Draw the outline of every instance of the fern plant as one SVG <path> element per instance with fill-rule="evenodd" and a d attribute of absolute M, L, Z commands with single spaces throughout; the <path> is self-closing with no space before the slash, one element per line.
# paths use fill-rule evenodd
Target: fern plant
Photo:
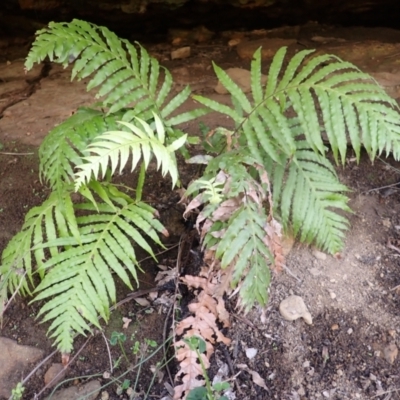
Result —
<path fill-rule="evenodd" d="M 279 240 L 280 225 L 266 209 L 274 212 L 286 232 L 307 243 L 315 242 L 319 247 L 331 253 L 339 252 L 343 245 L 343 239 L 349 224 L 342 211 L 351 211 L 347 205 L 348 199 L 344 194 L 349 189 L 340 183 L 333 165 L 326 156 L 329 145 L 336 163 L 344 165 L 348 146 L 352 147 L 359 162 L 361 147 L 365 148 L 372 161 L 381 152 L 392 153 L 396 159 L 400 159 L 400 118 L 398 106 L 372 78 L 351 64 L 331 55 L 313 56 L 310 50 L 301 51 L 285 64 L 286 48 L 282 48 L 276 54 L 271 64 L 266 85 L 261 84 L 261 50 L 255 52 L 251 67 L 251 98 L 247 97 L 222 69 L 214 65 L 215 74 L 230 94 L 232 106 L 224 105 L 203 96 L 193 96 L 198 102 L 232 119 L 236 126 L 233 131 L 215 130 L 207 137 L 207 146 L 214 145 L 214 151 L 220 154 L 208 162 L 204 175 L 188 187 L 188 194 L 198 194 L 188 209 L 200 204 L 205 205 L 198 218 L 198 226 L 202 223 L 201 233 L 204 247 L 215 252 L 215 256 L 221 260 L 221 268 L 232 268 L 232 286 L 243 280 L 240 293 L 242 303 L 247 310 L 256 302 L 265 305 L 268 298 L 269 266 L 282 263 L 282 253 L 275 239 Z M 223 181 L 214 179 L 222 173 L 228 177 Z M 262 190 L 257 189 L 260 184 L 268 184 Z M 272 196 L 268 196 L 270 189 L 269 180 L 271 180 Z"/>
<path fill-rule="evenodd" d="M 45 202 L 28 213 L 21 231 L 10 242 L 2 255 L 0 270 L 3 302 L 6 296 L 5 288 L 35 295 L 34 300 L 47 300 L 40 312 L 43 319 L 52 321 L 49 329 L 60 351 L 70 353 L 74 332 L 88 332 L 90 323 L 98 326 L 98 316 L 108 319 L 110 303 L 115 302 L 114 271 L 129 287 L 136 278 L 137 262 L 135 247 L 140 247 L 154 257 L 150 242 L 161 245 L 159 235 L 168 233 L 155 217 L 155 210 L 141 200 L 149 161 L 154 157 L 163 176 L 170 175 L 173 185 L 180 182 L 175 154 L 178 150 L 188 155 L 185 144 L 197 141 L 177 128 L 179 124 L 202 116 L 210 109 L 232 118 L 236 126 L 232 132 L 223 127 L 207 135 L 204 148 L 218 153 L 203 158 L 208 164 L 202 177 L 187 189 L 204 207 L 197 220 L 205 247 L 213 249 L 223 268 L 232 268 L 233 286 L 242 281 L 241 296 L 246 309 L 256 302 L 267 303 L 270 265 L 282 263 L 279 246 L 280 222 L 285 230 L 307 243 L 313 242 L 331 253 L 340 251 L 348 221 L 339 211 L 349 211 L 345 186 L 340 183 L 333 166 L 326 156 L 329 144 L 336 162 L 344 165 L 348 143 L 352 146 L 359 160 L 361 147 L 365 148 L 372 160 L 384 151 L 400 156 L 399 137 L 400 130 L 398 106 L 372 79 L 351 64 L 329 55 L 313 56 L 312 51 L 301 51 L 285 64 L 286 48 L 279 50 L 272 61 L 266 86 L 261 84 L 261 51 L 255 53 L 251 68 L 251 98 L 247 97 L 222 69 L 214 65 L 216 75 L 231 95 L 232 105 L 228 106 L 201 96 L 192 96 L 205 107 L 179 114 L 176 109 L 191 96 L 190 87 L 174 95 L 171 75 L 139 45 L 120 39 L 108 29 L 74 19 L 71 23 L 53 23 L 39 32 L 26 61 L 27 69 L 46 58 L 66 66 L 73 62 L 72 79 L 90 78 L 87 90 L 96 89 L 99 101 L 90 108 L 82 109 L 50 132 L 40 147 L 40 177 L 53 191 Z M 134 198 L 121 190 L 112 182 L 113 175 L 123 170 L 128 164 L 139 173 Z"/>
<path fill-rule="evenodd" d="M 110 304 L 117 300 L 112 272 L 130 287 L 136 279 L 137 261 L 135 247 L 140 247 L 154 257 L 150 243 L 161 245 L 159 234 L 168 235 L 167 231 L 155 217 L 156 211 L 140 199 L 149 163 L 154 156 L 163 175 L 170 174 L 174 186 L 179 179 L 175 154 L 177 150 L 188 153 L 184 147 L 189 138 L 175 126 L 204 114 L 206 109 L 198 109 L 180 114 L 175 111 L 191 95 L 189 86 L 174 96 L 171 75 L 139 45 L 120 39 L 106 28 L 93 25 L 83 21 L 75 20 L 70 23 L 50 23 L 48 28 L 39 31 L 25 64 L 27 70 L 47 57 L 52 61 L 67 66 L 71 61 L 75 62 L 71 73 L 72 79 L 91 78 L 87 86 L 89 90 L 96 88 L 99 101 L 90 108 L 80 109 L 48 134 L 39 149 L 41 179 L 51 187 L 52 193 L 42 205 L 34 208 L 28 213 L 21 231 L 12 239 L 3 253 L 0 266 L 2 301 L 7 303 L 7 290 L 36 295 L 34 300 L 47 300 L 39 314 L 45 321 L 52 320 L 49 330 L 61 352 L 68 353 L 72 350 L 73 337 L 76 332 L 83 333 L 89 330 L 89 323 L 99 326 L 98 316 L 108 320 Z M 139 177 L 133 199 L 112 183 L 112 176 L 118 163 L 120 172 L 130 160 L 132 170 L 138 169 Z M 75 190 L 79 192 L 80 198 L 76 201 Z M 95 142 L 97 136 L 108 133 Z M 78 179 L 75 185 L 75 173 Z"/>
<path fill-rule="evenodd" d="M 335 210 L 349 211 L 347 197 L 342 193 L 349 190 L 339 182 L 335 169 L 326 156 L 328 143 L 332 151 L 335 162 L 344 166 L 348 144 L 353 148 L 359 161 L 361 148 L 364 147 L 372 160 L 384 151 L 392 153 L 397 160 L 400 156 L 400 123 L 398 106 L 372 78 L 351 64 L 331 55 L 312 56 L 312 51 L 305 50 L 298 53 L 284 66 L 286 48 L 282 48 L 276 54 L 271 64 L 266 85 L 261 84 L 261 54 L 259 49 L 254 55 L 251 68 L 251 78 L 252 98 L 248 98 L 223 70 L 214 64 L 215 74 L 231 95 L 232 106 L 223 105 L 213 100 L 200 96 L 193 96 L 196 100 L 213 110 L 224 114 L 232 119 L 237 128 L 229 134 L 229 143 L 233 141 L 234 151 L 249 152 L 256 161 L 264 167 L 271 179 L 273 190 L 273 203 L 286 232 L 290 232 L 304 242 L 310 243 L 314 241 L 321 248 L 331 253 L 340 251 L 348 222 L 346 218 Z M 215 166 L 205 170 L 209 178 L 216 173 Z M 224 157 L 225 165 L 230 165 L 226 151 Z"/>

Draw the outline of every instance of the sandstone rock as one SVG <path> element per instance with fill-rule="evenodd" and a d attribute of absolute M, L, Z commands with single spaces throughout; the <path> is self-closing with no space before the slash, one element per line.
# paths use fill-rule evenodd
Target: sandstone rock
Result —
<path fill-rule="evenodd" d="M 241 88 L 244 93 L 248 93 L 251 92 L 251 74 L 248 70 L 240 68 L 229 68 L 225 71 L 233 81 Z M 228 92 L 224 86 L 219 81 L 217 85 L 214 90 L 219 94 L 227 94 Z M 261 83 L 264 84 L 267 80 L 267 76 L 263 75 L 261 77 Z"/>
<path fill-rule="evenodd" d="M 190 57 L 191 53 L 191 49 L 189 46 L 185 46 L 172 51 L 171 52 L 171 59 L 173 60 L 177 59 L 181 59 Z"/>
<path fill-rule="evenodd" d="M 315 249 L 315 250 L 312 251 L 312 255 L 317 259 L 322 261 L 326 260 L 327 256 L 326 254 L 320 251 Z"/>
<path fill-rule="evenodd" d="M 289 321 L 293 321 L 299 318 L 303 318 L 306 323 L 312 325 L 312 317 L 305 304 L 303 300 L 300 296 L 292 295 L 285 299 L 280 303 L 279 310 L 281 315 L 284 319 Z"/>
<path fill-rule="evenodd" d="M 86 383 L 82 385 L 74 386 L 56 391 L 51 397 L 51 400 L 79 400 L 84 398 L 86 400 L 95 400 L 99 394 L 101 387 L 100 382 L 94 380 Z M 50 400 L 50 398 L 46 399 Z"/>
<path fill-rule="evenodd" d="M 19 345 L 14 341 L 8 338 L 0 337 L 0 397 L 8 398 L 11 394 L 11 391 L 17 384 L 25 374 L 29 372 L 32 363 L 35 363 L 43 357 L 44 353 L 43 351 L 34 347 Z"/>
<path fill-rule="evenodd" d="M 50 367 L 45 374 L 44 379 L 45 385 L 49 387 L 50 388 L 55 386 L 65 375 L 66 371 L 61 363 L 53 363 Z"/>
<path fill-rule="evenodd" d="M 265 59 L 272 58 L 275 54 L 281 47 L 293 45 L 298 42 L 294 39 L 282 39 L 276 38 L 274 39 L 265 38 L 257 40 L 242 42 L 238 44 L 236 48 L 238 54 L 240 58 L 245 59 L 252 59 L 254 52 L 260 47 L 262 47 L 261 54 L 262 52 L 262 58 Z"/>

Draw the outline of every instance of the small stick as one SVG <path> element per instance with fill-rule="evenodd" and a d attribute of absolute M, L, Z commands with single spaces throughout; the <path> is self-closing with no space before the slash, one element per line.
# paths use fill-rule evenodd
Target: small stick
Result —
<path fill-rule="evenodd" d="M 391 249 L 396 251 L 396 252 L 400 253 L 400 249 L 397 247 L 388 242 L 387 245 L 387 247 Z"/>
<path fill-rule="evenodd" d="M 397 186 L 399 185 L 399 182 L 392 184 L 376 188 L 371 189 L 367 191 L 363 192 L 363 194 L 367 194 L 374 191 L 378 191 L 384 189 Z"/>
<path fill-rule="evenodd" d="M 107 349 L 109 358 L 110 366 L 110 372 L 112 375 L 113 371 L 113 367 L 111 354 L 107 339 L 104 334 L 103 331 L 100 331 L 100 332 L 102 335 L 106 344 Z"/>
<path fill-rule="evenodd" d="M 286 272 L 290 274 L 293 277 L 300 283 L 302 282 L 301 279 L 296 276 L 285 264 L 282 264 L 282 265 Z"/>

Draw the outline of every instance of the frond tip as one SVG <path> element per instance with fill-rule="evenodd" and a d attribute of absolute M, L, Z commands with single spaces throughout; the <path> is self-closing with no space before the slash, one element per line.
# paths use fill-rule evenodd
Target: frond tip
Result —
<path fill-rule="evenodd" d="M 110 163 L 111 174 L 114 174 L 117 169 L 118 165 L 120 174 L 126 165 L 130 156 L 132 156 L 131 163 L 131 172 L 135 169 L 141 158 L 147 170 L 153 154 L 157 161 L 157 169 L 161 168 L 163 177 L 169 173 L 174 187 L 178 178 L 177 164 L 174 152 L 185 144 L 187 138 L 186 134 L 177 139 L 169 145 L 165 145 L 165 130 L 160 118 L 153 113 L 156 136 L 151 126 L 140 118 L 134 117 L 140 127 L 128 122 L 119 122 L 130 131 L 112 131 L 106 132 L 98 137 L 94 142 L 88 146 L 87 152 L 95 155 L 84 156 L 84 160 L 88 163 L 82 164 L 77 167 L 80 171 L 75 174 L 75 190 L 78 191 L 81 186 L 89 182 L 93 175 L 96 180 L 99 176 L 103 179 Z"/>

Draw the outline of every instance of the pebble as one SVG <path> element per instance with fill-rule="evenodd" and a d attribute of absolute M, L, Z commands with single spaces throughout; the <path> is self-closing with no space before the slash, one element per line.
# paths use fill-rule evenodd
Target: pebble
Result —
<path fill-rule="evenodd" d="M 228 46 L 230 47 L 234 47 L 238 45 L 241 41 L 241 39 L 239 38 L 234 38 L 236 39 L 232 39 L 228 42 Z"/>
<path fill-rule="evenodd" d="M 171 59 L 173 60 L 178 59 L 182 59 L 190 57 L 191 53 L 191 49 L 189 46 L 185 46 L 172 51 L 171 52 Z"/>
<path fill-rule="evenodd" d="M 331 326 L 331 330 L 334 331 L 339 329 L 339 325 L 338 324 L 334 324 Z"/>
<path fill-rule="evenodd" d="M 292 295 L 283 300 L 280 304 L 279 309 L 281 315 L 285 320 L 292 321 L 296 320 L 299 318 L 303 318 L 306 323 L 310 325 L 312 324 L 312 317 L 305 304 L 303 299 L 300 296 Z"/>
<path fill-rule="evenodd" d="M 312 251 L 312 255 L 317 259 L 323 261 L 327 259 L 327 255 L 324 253 L 318 250 L 315 249 Z"/>
<path fill-rule="evenodd" d="M 336 299 L 336 294 L 334 292 L 330 292 L 330 295 L 331 299 Z"/>
<path fill-rule="evenodd" d="M 350 327 L 347 331 L 347 332 L 349 335 L 353 333 L 353 329 L 351 328 Z"/>

